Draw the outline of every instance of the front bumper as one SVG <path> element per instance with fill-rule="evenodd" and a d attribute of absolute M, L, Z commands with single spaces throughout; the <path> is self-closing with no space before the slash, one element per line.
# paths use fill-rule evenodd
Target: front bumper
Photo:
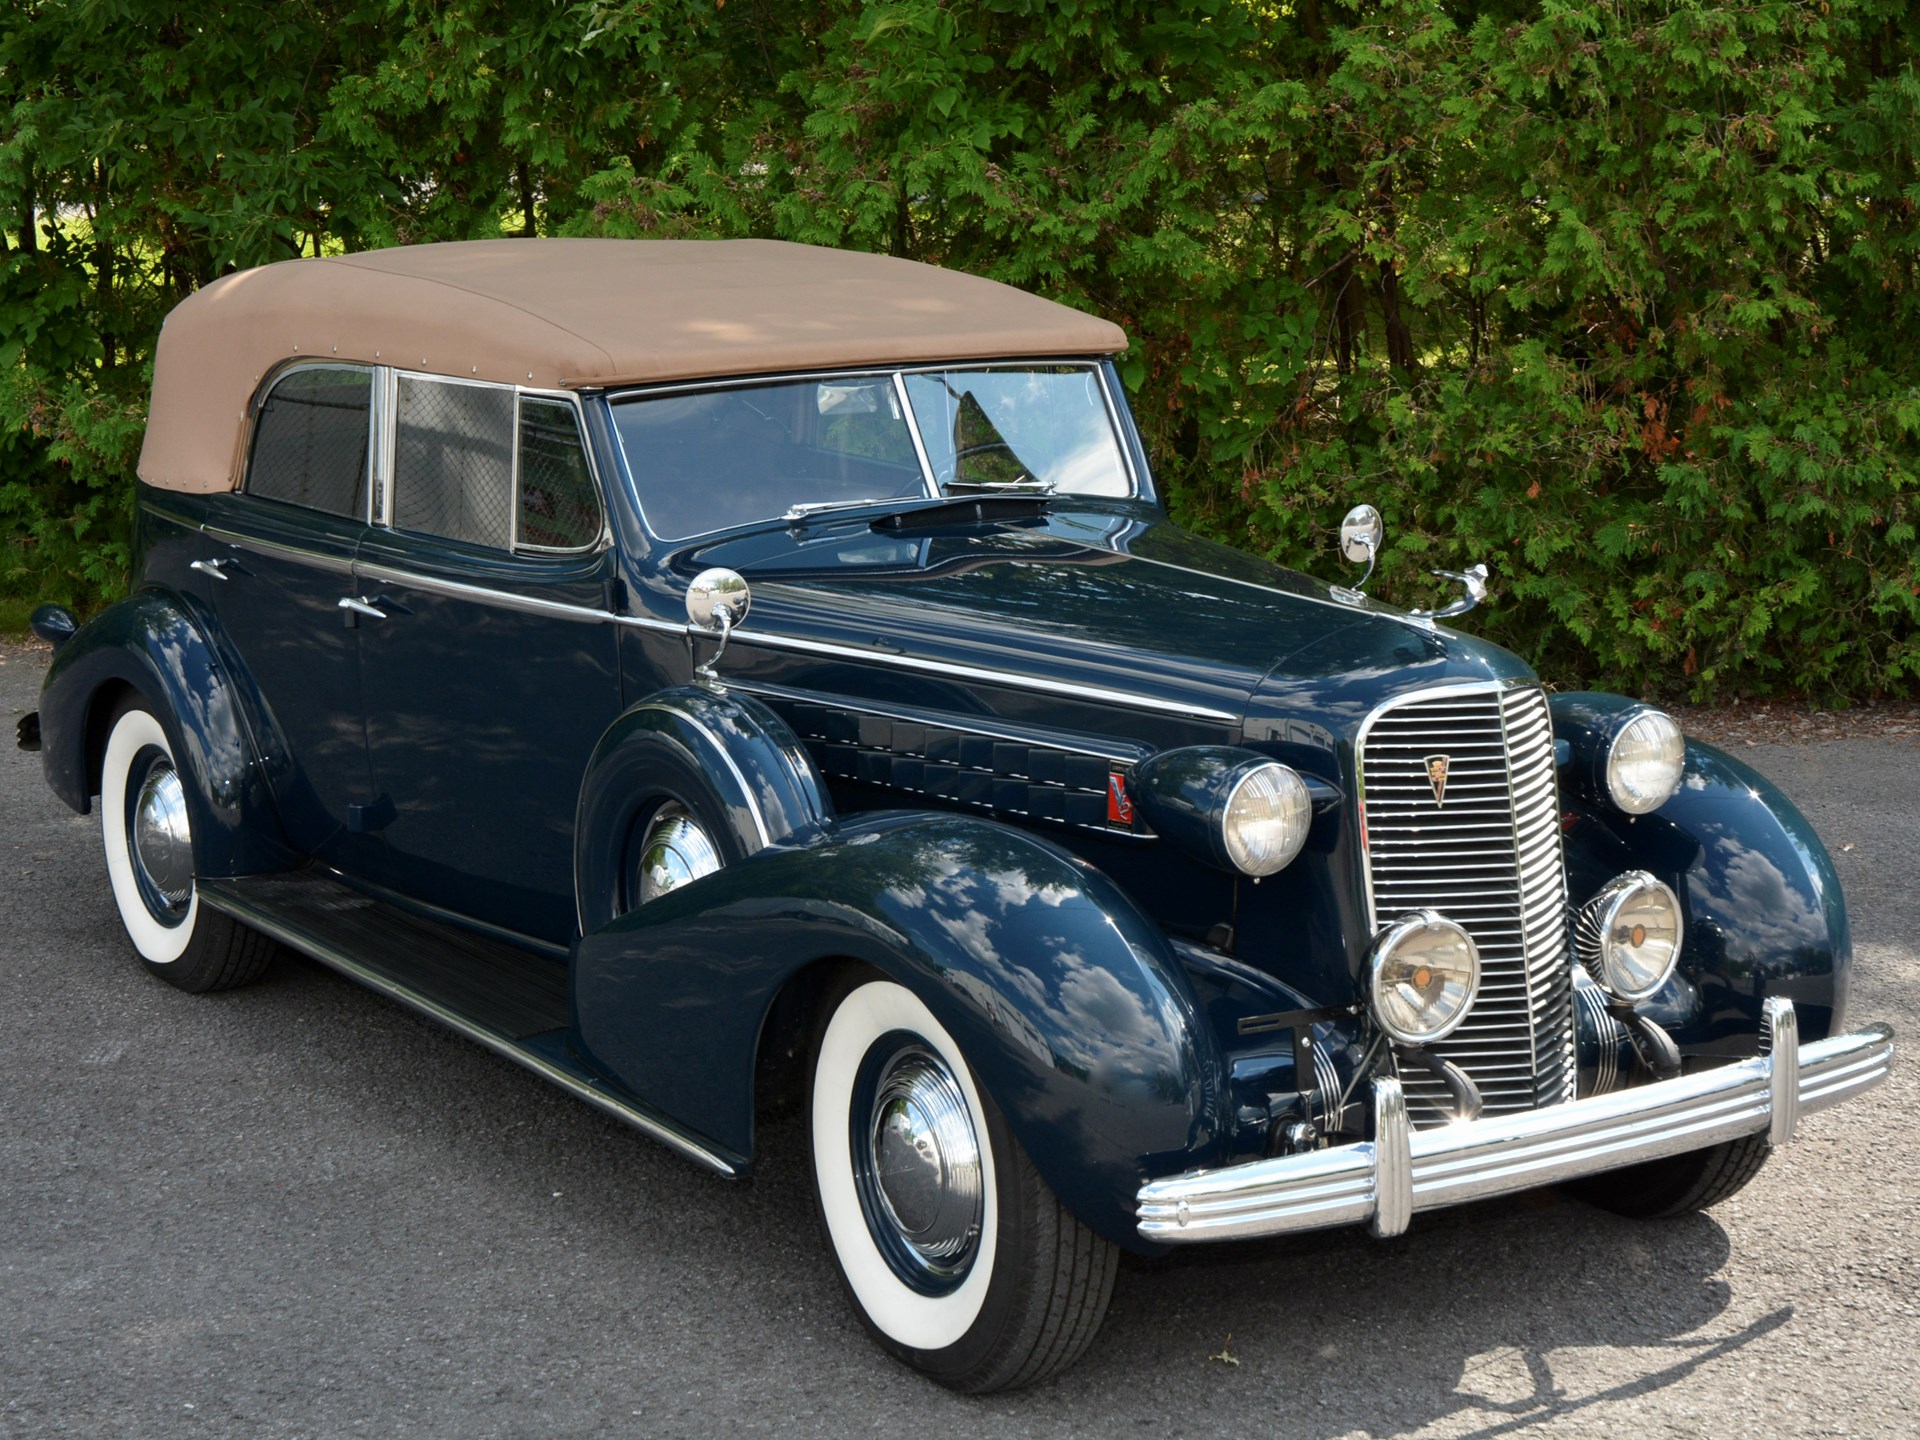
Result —
<path fill-rule="evenodd" d="M 1162 1243 L 1189 1243 L 1265 1236 L 1367 1222 L 1378 1236 L 1400 1234 L 1416 1212 L 1479 1200 L 1669 1156 L 1764 1131 L 1775 1146 L 1791 1137 L 1799 1114 L 1837 1103 L 1882 1081 L 1891 1070 L 1894 1032 L 1883 1023 L 1800 1047 L 1792 1002 L 1774 997 L 1766 1001 L 1760 1056 L 1714 1069 L 1528 1112 L 1412 1131 L 1398 1079 L 1380 1077 L 1373 1085 L 1376 1132 L 1373 1140 L 1150 1181 L 1137 1192 L 1138 1232 Z"/>

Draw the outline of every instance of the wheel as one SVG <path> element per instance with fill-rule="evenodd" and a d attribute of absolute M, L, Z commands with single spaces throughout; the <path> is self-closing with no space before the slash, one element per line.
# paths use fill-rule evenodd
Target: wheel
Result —
<path fill-rule="evenodd" d="M 718 845 L 691 808 L 677 800 L 668 799 L 657 805 L 640 825 L 636 825 L 623 870 L 621 890 L 616 913 L 625 913 L 685 885 L 718 871 L 725 862 Z"/>
<path fill-rule="evenodd" d="M 1741 1190 L 1755 1177 L 1772 1151 L 1764 1137 L 1755 1135 L 1656 1161 L 1590 1176 L 1564 1186 L 1575 1197 L 1623 1216 L 1642 1219 L 1669 1218 L 1710 1208 Z"/>
<path fill-rule="evenodd" d="M 106 864 L 111 888 L 128 936 L 149 972 L 182 989 L 196 993 L 239 986 L 258 977 L 272 957 L 274 942 L 224 915 L 201 907 L 194 878 L 194 856 L 186 794 L 166 733 L 155 714 L 137 696 L 122 703 L 110 722 L 101 776 L 101 814 Z"/>
<path fill-rule="evenodd" d="M 975 1393 L 1014 1388 L 1063 1369 L 1087 1348 L 1105 1317 L 1117 1267 L 1117 1249 L 1084 1227 L 1061 1206 L 1012 1136 L 996 1105 L 982 1093 L 953 1039 L 912 991 L 867 972 L 850 977 L 837 993 L 815 1047 L 809 1110 L 815 1192 L 822 1224 L 850 1297 L 869 1332 L 894 1356 L 952 1389 Z"/>

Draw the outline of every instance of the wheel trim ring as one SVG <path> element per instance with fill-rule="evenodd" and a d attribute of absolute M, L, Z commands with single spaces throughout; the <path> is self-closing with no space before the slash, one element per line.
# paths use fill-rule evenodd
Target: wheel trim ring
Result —
<path fill-rule="evenodd" d="M 823 1037 L 810 1114 L 816 1184 L 822 1215 L 848 1287 L 872 1324 L 896 1343 L 923 1351 L 938 1351 L 961 1341 L 982 1311 L 994 1271 L 1000 1241 L 996 1161 L 990 1142 L 981 1148 L 983 1223 L 973 1263 L 962 1283 L 943 1295 L 925 1295 L 904 1284 L 875 1244 L 860 1202 L 853 1174 L 848 1104 L 859 1064 L 877 1037 L 897 1029 L 914 1033 L 953 1073 L 976 1125 L 984 1136 L 984 1107 L 958 1046 L 918 997 L 893 982 L 875 981 L 852 992 L 835 1012 Z"/>
<path fill-rule="evenodd" d="M 849 1118 L 856 1183 L 871 1235 L 901 1281 L 924 1294 L 946 1294 L 965 1280 L 975 1258 L 984 1218 L 980 1140 L 956 1079 L 944 1063 L 915 1036 L 903 1032 L 875 1042 L 862 1063 Z"/>

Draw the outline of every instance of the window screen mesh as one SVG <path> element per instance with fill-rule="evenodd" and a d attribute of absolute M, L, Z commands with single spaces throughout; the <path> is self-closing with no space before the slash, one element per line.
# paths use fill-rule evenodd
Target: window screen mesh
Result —
<path fill-rule="evenodd" d="M 512 477 L 515 395 L 511 389 L 458 384 L 404 376 L 399 379 L 394 472 L 393 527 L 506 549 L 511 539 Z"/>
<path fill-rule="evenodd" d="M 579 549 L 593 545 L 602 533 L 601 512 L 572 407 L 562 402 L 524 398 L 520 406 L 520 462 L 519 541 L 524 546 L 554 549 Z"/>
<path fill-rule="evenodd" d="M 246 486 L 249 493 L 343 516 L 364 516 L 366 505 L 371 374 L 361 369 L 303 368 L 285 375 L 272 389 L 257 418 Z"/>

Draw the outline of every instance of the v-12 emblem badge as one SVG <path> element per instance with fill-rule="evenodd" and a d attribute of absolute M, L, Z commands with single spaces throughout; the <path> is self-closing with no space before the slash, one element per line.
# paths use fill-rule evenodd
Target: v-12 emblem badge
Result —
<path fill-rule="evenodd" d="M 1450 757 L 1444 754 L 1426 757 L 1425 761 L 1426 773 L 1434 795 L 1437 805 L 1444 805 L 1444 796 L 1450 764 Z"/>

